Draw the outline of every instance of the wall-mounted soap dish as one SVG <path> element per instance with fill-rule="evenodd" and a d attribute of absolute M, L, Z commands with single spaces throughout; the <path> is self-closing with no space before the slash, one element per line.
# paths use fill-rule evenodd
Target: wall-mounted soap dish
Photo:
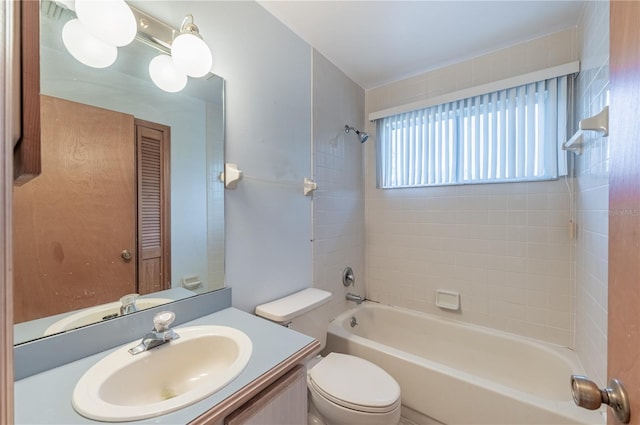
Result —
<path fill-rule="evenodd" d="M 184 288 L 192 290 L 197 288 L 201 285 L 201 281 L 199 277 L 197 276 L 191 276 L 189 277 L 183 277 L 182 280 L 182 285 Z"/>
<path fill-rule="evenodd" d="M 438 289 L 436 292 L 436 306 L 446 310 L 456 311 L 460 310 L 460 294 L 457 292 L 450 291 Z"/>

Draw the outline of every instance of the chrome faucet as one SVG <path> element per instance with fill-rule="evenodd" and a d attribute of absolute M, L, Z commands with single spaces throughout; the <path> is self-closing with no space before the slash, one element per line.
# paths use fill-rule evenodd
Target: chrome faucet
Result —
<path fill-rule="evenodd" d="M 146 351 L 164 344 L 172 340 L 178 339 L 179 335 L 174 330 L 169 328 L 175 319 L 175 313 L 168 311 L 163 311 L 156 314 L 153 319 L 154 325 L 154 329 L 143 337 L 140 343 L 136 346 L 128 350 L 133 355 Z"/>
<path fill-rule="evenodd" d="M 132 293 L 124 296 L 120 298 L 121 305 L 120 310 L 120 316 L 136 312 L 139 310 L 136 304 L 136 301 L 139 296 L 140 295 L 136 293 Z"/>
<path fill-rule="evenodd" d="M 364 301 L 364 297 L 352 293 L 348 293 L 347 292 L 346 297 L 347 300 L 356 302 L 356 304 L 360 304 Z"/>

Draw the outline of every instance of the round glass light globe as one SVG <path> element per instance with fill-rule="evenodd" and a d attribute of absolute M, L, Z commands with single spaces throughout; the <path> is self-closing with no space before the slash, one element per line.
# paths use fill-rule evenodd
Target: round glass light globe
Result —
<path fill-rule="evenodd" d="M 105 68 L 113 64 L 117 57 L 117 47 L 107 44 L 88 33 L 83 24 L 77 19 L 72 19 L 65 24 L 62 30 L 62 37 L 64 45 L 73 57 L 85 65 L 95 68 Z"/>
<path fill-rule="evenodd" d="M 196 78 L 202 77 L 210 72 L 213 60 L 211 52 L 206 43 L 200 38 L 192 34 L 186 33 L 180 35 L 174 39 L 171 48 L 171 55 L 177 68 L 183 71 L 189 76 Z"/>
<path fill-rule="evenodd" d="M 75 0 L 76 13 L 78 17 L 90 33 L 104 42 L 118 47 L 127 45 L 131 43 L 135 37 L 137 30 L 137 23 L 132 11 L 126 3 L 122 0 Z"/>
<path fill-rule="evenodd" d="M 75 11 L 75 0 L 57 0 L 57 4 L 58 3 L 70 10 Z"/>
<path fill-rule="evenodd" d="M 186 86 L 188 78 L 186 74 L 176 68 L 170 56 L 162 54 L 152 59 L 149 65 L 149 74 L 153 82 L 161 89 L 167 92 L 179 92 Z"/>

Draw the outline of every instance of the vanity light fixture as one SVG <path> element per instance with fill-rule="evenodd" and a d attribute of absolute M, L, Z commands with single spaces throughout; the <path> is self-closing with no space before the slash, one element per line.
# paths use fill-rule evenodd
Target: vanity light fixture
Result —
<path fill-rule="evenodd" d="M 193 16 L 189 14 L 184 18 L 180 29 L 180 33 L 173 41 L 171 47 L 171 55 L 177 68 L 183 71 L 189 76 L 197 78 L 204 76 L 211 71 L 212 61 L 212 53 L 200 34 L 197 26 L 195 25 Z"/>
<path fill-rule="evenodd" d="M 62 36 L 63 42 L 66 48 L 73 57 L 85 65 L 95 68 L 105 68 L 113 64 L 117 57 L 117 47 L 108 44 L 92 35 L 78 19 L 72 19 L 65 24 L 62 30 Z"/>
<path fill-rule="evenodd" d="M 174 62 L 171 57 L 165 54 L 161 54 L 152 59 L 149 65 L 149 74 L 154 84 L 164 91 L 172 93 L 181 91 L 186 86 L 188 78 L 187 75 L 176 67 Z"/>
<path fill-rule="evenodd" d="M 118 47 L 126 46 L 134 40 L 137 30 L 137 24 L 133 13 L 124 0 L 75 0 L 75 10 L 78 18 L 92 35 L 106 43 Z"/>
<path fill-rule="evenodd" d="M 65 7 L 75 10 L 77 18 L 69 21 L 64 25 L 62 32 L 63 43 L 72 56 L 85 65 L 96 68 L 105 68 L 113 64 L 117 57 L 117 48 L 131 43 L 135 37 L 137 30 L 136 20 L 129 6 L 122 0 L 75 0 L 62 3 Z"/>
<path fill-rule="evenodd" d="M 149 63 L 149 75 L 156 86 L 167 92 L 179 92 L 187 85 L 188 76 L 196 78 L 203 77 L 210 73 L 213 61 L 211 51 L 202 38 L 191 14 L 186 15 L 179 30 L 158 20 L 152 16 L 134 7 L 130 6 L 123 0 L 56 0 L 59 5 L 76 12 L 78 19 L 71 19 L 63 28 L 63 41 L 68 51 L 78 60 L 85 65 L 97 68 L 105 68 L 114 63 L 117 57 L 117 47 L 122 47 L 132 42 L 134 38 L 162 52 Z"/>

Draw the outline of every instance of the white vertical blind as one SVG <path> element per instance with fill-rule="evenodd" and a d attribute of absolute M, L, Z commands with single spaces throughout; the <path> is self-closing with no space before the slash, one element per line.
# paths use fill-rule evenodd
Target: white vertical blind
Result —
<path fill-rule="evenodd" d="M 384 188 L 477 183 L 555 179 L 560 175 L 567 175 L 566 154 L 560 146 L 567 133 L 567 76 L 563 76 L 396 115 L 378 120 L 377 157 L 378 187 Z"/>

